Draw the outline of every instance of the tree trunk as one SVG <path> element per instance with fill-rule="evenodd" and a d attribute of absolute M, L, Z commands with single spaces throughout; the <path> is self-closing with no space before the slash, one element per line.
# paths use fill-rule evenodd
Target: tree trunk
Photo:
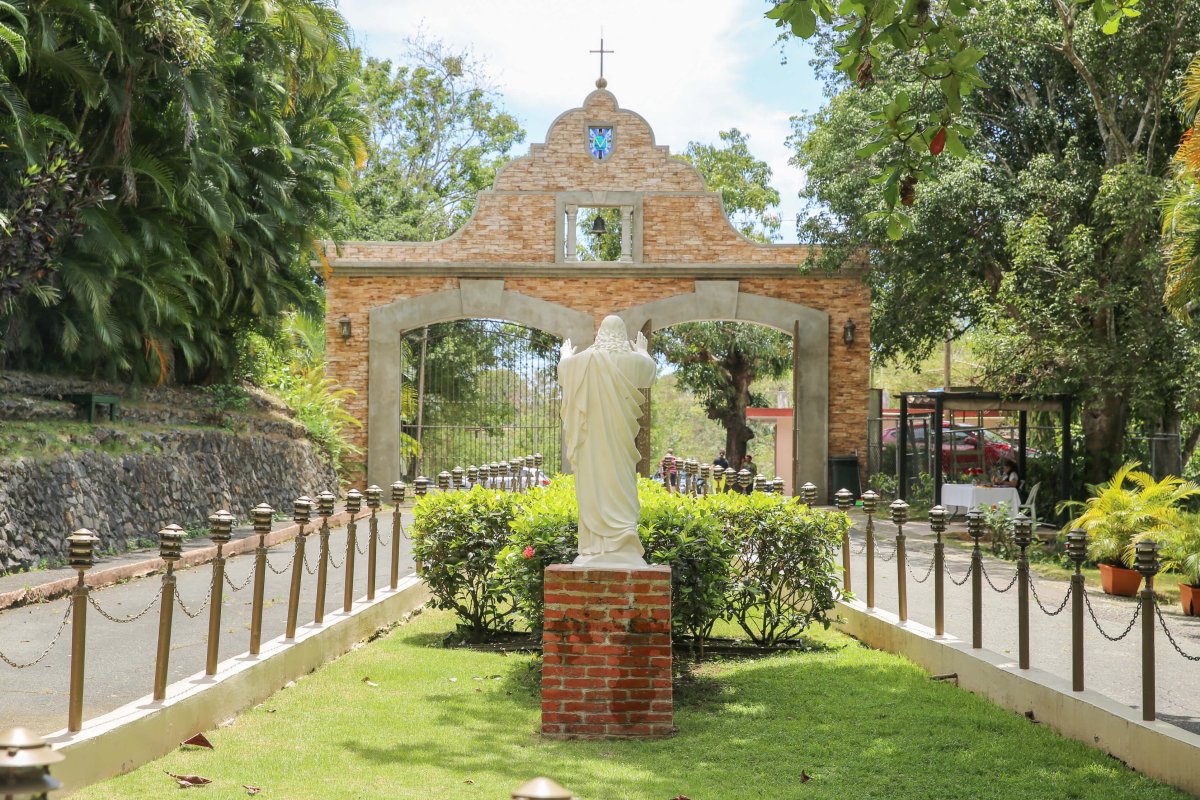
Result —
<path fill-rule="evenodd" d="M 1083 410 L 1081 417 L 1084 439 L 1085 461 L 1085 480 L 1090 483 L 1099 484 L 1109 479 L 1122 462 L 1125 426 L 1128 410 L 1124 401 L 1116 395 L 1105 395 Z"/>
<path fill-rule="evenodd" d="M 750 403 L 750 388 L 753 377 L 753 369 L 744 359 L 738 358 L 735 362 L 727 364 L 732 380 L 733 403 L 731 408 L 723 409 L 724 413 L 717 418 L 726 431 L 726 450 L 729 463 L 736 469 L 740 469 L 747 450 L 747 443 L 756 436 L 747 423 L 747 409 Z"/>
<path fill-rule="evenodd" d="M 1154 475 L 1158 480 L 1167 475 L 1178 476 L 1182 474 L 1183 468 L 1180 433 L 1181 427 L 1181 415 L 1178 409 L 1173 405 L 1167 408 L 1162 418 L 1156 421 L 1154 439 L 1151 443 L 1151 457 Z"/>

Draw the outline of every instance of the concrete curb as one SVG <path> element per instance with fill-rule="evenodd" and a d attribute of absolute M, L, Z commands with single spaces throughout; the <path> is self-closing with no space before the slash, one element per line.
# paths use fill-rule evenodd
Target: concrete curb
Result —
<path fill-rule="evenodd" d="M 104 779 L 126 773 L 180 747 L 179 743 L 199 732 L 209 730 L 270 697 L 288 683 L 345 654 L 379 630 L 396 623 L 428 601 L 429 593 L 423 581 L 413 575 L 401 579 L 396 590 L 384 589 L 374 601 L 356 600 L 350 614 L 339 610 L 330 614 L 324 623 L 310 623 L 300 627 L 294 640 L 281 636 L 264 643 L 259 657 L 244 653 L 221 662 L 216 675 L 208 677 L 202 672 L 168 686 L 165 701 L 155 701 L 149 695 L 84 723 L 82 730 L 72 734 L 63 729 L 44 738 L 67 758 L 52 770 L 64 787 L 50 796 L 59 798 Z"/>
<path fill-rule="evenodd" d="M 1037 668 L 1019 669 L 1013 658 L 985 649 L 972 649 L 969 643 L 951 635 L 937 636 L 932 629 L 911 620 L 901 623 L 896 615 L 878 608 L 869 609 L 860 600 L 837 600 L 838 621 L 836 627 L 871 647 L 901 655 L 934 674 L 956 674 L 958 686 L 1013 712 L 1026 714 L 1065 736 L 1116 757 L 1131 768 L 1190 793 L 1200 795 L 1200 736 L 1162 721 L 1142 721 L 1139 712 L 1093 690 L 1072 692 L 1070 682 Z"/>
<path fill-rule="evenodd" d="M 77 577 L 66 577 L 35 586 L 11 591 L 0 594 L 0 611 L 13 607 L 52 600 L 69 594 L 77 582 Z M 112 585 L 123 581 L 156 573 L 164 567 L 165 563 L 161 558 L 153 557 L 139 561 L 96 570 L 85 573 L 85 582 L 89 587 L 98 588 Z M 216 557 L 217 547 L 212 546 L 186 551 L 176 565 L 176 569 L 183 569 L 207 563 Z M 224 546 L 224 555 L 232 556 L 254 551 L 257 546 L 257 536 L 250 535 L 231 542 Z M 293 539 L 300 528 L 294 524 L 272 531 L 267 538 L 268 547 Z M 340 511 L 329 517 L 330 526 L 341 525 L 350 521 L 350 514 L 345 511 Z M 357 519 L 368 517 L 370 513 L 362 513 Z"/>

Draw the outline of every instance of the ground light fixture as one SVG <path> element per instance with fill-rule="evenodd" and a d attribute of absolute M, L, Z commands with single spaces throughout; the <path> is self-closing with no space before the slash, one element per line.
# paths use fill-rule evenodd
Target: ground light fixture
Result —
<path fill-rule="evenodd" d="M 524 784 L 513 792 L 511 796 L 512 800 L 578 800 L 570 790 L 565 789 L 552 780 L 544 777 L 537 777 Z"/>
<path fill-rule="evenodd" d="M 65 757 L 53 750 L 49 744 L 28 729 L 21 727 L 0 731 L 0 796 L 6 798 L 45 798 L 49 792 L 61 788 L 61 783 L 49 774 L 49 765 L 63 761 Z"/>

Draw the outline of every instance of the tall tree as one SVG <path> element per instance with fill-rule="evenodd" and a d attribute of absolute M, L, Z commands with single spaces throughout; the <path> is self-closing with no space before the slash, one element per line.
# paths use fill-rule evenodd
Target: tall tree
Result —
<path fill-rule="evenodd" d="M 807 171 L 814 213 L 803 227 L 807 238 L 827 244 L 820 258 L 833 268 L 855 247 L 867 246 L 872 264 L 869 280 L 874 291 L 873 341 L 881 358 L 920 358 L 945 338 L 974 325 L 984 331 L 985 378 L 992 388 L 1018 392 L 1070 392 L 1083 402 L 1081 415 L 1090 480 L 1103 481 L 1121 461 L 1125 433 L 1132 418 L 1170 438 L 1179 432 L 1180 410 L 1195 399 L 1194 383 L 1179 366 L 1195 354 L 1194 336 L 1168 317 L 1161 301 L 1165 269 L 1158 254 L 1157 207 L 1164 188 L 1162 177 L 1179 131 L 1167 101 L 1190 53 L 1200 47 L 1200 4 L 1193 0 L 1160 5 L 1124 22 L 1120 36 L 1107 36 L 1076 23 L 1079 9 L 1041 0 L 1018 0 L 985 6 L 963 22 L 963 30 L 989 54 L 978 66 L 986 84 L 963 100 L 962 118 L 978 128 L 977 156 L 937 161 L 910 209 L 909 230 L 898 242 L 887 231 L 896 222 L 880 210 L 887 185 L 871 179 L 894 154 L 873 149 L 869 122 L 876 109 L 893 102 L 921 103 L 922 87 L 900 53 L 874 73 L 874 84 L 864 89 L 829 74 L 835 94 L 822 112 L 796 121 L 796 164 Z M 1178 448 L 1160 455 L 1178 466 Z"/>
<path fill-rule="evenodd" d="M 402 63 L 370 58 L 360 67 L 363 86 L 362 111 L 371 123 L 367 163 L 354 184 L 354 211 L 343 221 L 339 233 L 345 238 L 412 241 L 425 241 L 444 238 L 461 226 L 473 211 L 476 195 L 492 185 L 497 170 L 510 159 L 512 149 L 524 140 L 525 134 L 515 117 L 502 109 L 500 96 L 492 86 L 484 64 L 468 52 L 453 50 L 440 41 L 421 38 L 410 40 Z"/>
<path fill-rule="evenodd" d="M 791 338 L 781 332 L 750 324 L 723 322 L 679 324 L 658 332 L 652 339 L 654 354 L 677 367 L 678 384 L 699 398 L 709 418 L 720 423 L 725 430 L 727 455 L 732 464 L 739 464 L 754 433 L 747 421 L 746 409 L 768 401 L 753 391 L 755 380 L 778 378 L 790 369 L 792 360 Z M 747 137 L 735 128 L 718 134 L 723 146 L 690 142 L 683 156 L 699 170 L 709 190 L 721 193 L 723 206 L 732 223 L 745 235 L 764 242 L 777 237 L 780 223 L 776 211 L 780 194 L 768 184 L 773 174 L 769 166 L 749 153 Z"/>
<path fill-rule="evenodd" d="M 133 380 L 200 380 L 220 378 L 233 365 L 239 331 L 275 328 L 286 311 L 297 304 L 319 310 L 319 278 L 309 265 L 315 240 L 327 236 L 357 158 L 363 154 L 363 123 L 357 112 L 346 24 L 330 0 L 72 1 L 0 3 L 6 47 L 0 47 L 0 101 L 10 113 L 0 116 L 0 186 L 53 162 L 56 154 L 72 150 L 74 182 L 57 190 L 77 192 L 90 181 L 109 186 L 112 196 L 80 210 L 83 228 L 61 245 L 52 262 L 0 312 L 5 363 Z M 16 220 L 11 207 L 0 215 Z"/>

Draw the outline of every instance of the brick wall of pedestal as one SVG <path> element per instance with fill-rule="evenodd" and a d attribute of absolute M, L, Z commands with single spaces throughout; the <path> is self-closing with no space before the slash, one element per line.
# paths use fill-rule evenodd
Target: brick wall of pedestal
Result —
<path fill-rule="evenodd" d="M 545 592 L 542 694 L 542 733 L 557 738 L 657 738 L 674 733 L 673 715 L 671 632 L 671 572 L 668 566 L 652 566 L 639 569 L 602 569 L 553 564 L 545 572 Z"/>

